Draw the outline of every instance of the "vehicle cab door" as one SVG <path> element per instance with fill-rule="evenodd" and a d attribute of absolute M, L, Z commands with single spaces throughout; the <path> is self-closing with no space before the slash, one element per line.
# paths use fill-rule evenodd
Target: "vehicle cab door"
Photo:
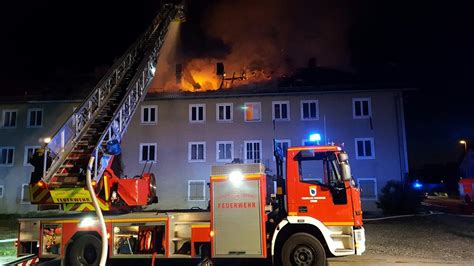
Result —
<path fill-rule="evenodd" d="M 287 166 L 288 215 L 309 216 L 319 220 L 327 225 L 335 225 L 353 223 L 353 214 L 351 189 L 351 185 L 349 181 L 343 181 L 337 159 L 337 153 L 332 151 L 323 152 L 309 149 L 300 151 L 288 151 Z"/>

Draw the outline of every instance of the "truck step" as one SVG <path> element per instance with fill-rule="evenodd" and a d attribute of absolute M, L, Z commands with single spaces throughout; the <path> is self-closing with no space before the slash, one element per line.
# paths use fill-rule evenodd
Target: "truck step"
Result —
<path fill-rule="evenodd" d="M 345 253 L 354 252 L 354 250 L 350 249 L 339 248 L 335 249 L 335 252 L 341 253 Z"/>
<path fill-rule="evenodd" d="M 333 238 L 352 238 L 352 235 L 348 234 L 331 234 L 330 237 Z"/>

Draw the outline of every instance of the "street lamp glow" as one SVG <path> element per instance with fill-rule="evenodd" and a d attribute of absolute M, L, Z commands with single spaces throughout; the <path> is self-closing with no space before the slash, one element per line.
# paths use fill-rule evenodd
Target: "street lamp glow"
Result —
<path fill-rule="evenodd" d="M 464 149 L 467 154 L 467 140 L 460 140 L 459 143 L 460 144 L 464 145 Z"/>
<path fill-rule="evenodd" d="M 44 139 L 44 143 L 48 144 L 49 143 L 51 142 L 51 138 L 49 137 L 48 137 Z"/>
<path fill-rule="evenodd" d="M 321 135 L 318 133 L 314 133 L 315 134 L 311 134 L 309 137 L 309 140 L 312 142 L 316 142 L 321 140 Z"/>

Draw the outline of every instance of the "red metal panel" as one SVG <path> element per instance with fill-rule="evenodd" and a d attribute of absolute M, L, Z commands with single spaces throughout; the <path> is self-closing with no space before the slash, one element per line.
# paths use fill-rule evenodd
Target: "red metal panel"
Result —
<path fill-rule="evenodd" d="M 300 150 L 293 148 L 288 150 L 287 171 L 287 208 L 290 216 L 310 216 L 328 225 L 332 224 L 334 225 L 338 223 L 347 225 L 354 224 L 354 212 L 352 204 L 353 202 L 352 197 L 354 193 L 355 196 L 359 195 L 351 186 L 349 181 L 345 181 L 347 200 L 347 204 L 337 205 L 333 203 L 331 191 L 328 187 L 315 184 L 307 183 L 300 181 L 300 177 L 297 160 L 291 159 L 295 157 Z M 334 146 L 324 146 L 320 149 L 332 151 Z M 303 206 L 307 207 L 307 212 L 299 212 L 299 207 Z M 362 222 L 360 218 L 360 223 Z"/>

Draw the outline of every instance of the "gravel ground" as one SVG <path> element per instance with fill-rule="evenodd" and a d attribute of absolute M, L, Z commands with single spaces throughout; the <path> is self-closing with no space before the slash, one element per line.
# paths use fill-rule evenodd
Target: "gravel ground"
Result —
<path fill-rule="evenodd" d="M 429 216 L 412 217 L 369 222 L 365 222 L 367 255 L 383 255 L 412 258 L 429 259 L 450 262 L 472 262 L 474 265 L 474 217 L 461 217 L 452 215 L 437 214 Z"/>

